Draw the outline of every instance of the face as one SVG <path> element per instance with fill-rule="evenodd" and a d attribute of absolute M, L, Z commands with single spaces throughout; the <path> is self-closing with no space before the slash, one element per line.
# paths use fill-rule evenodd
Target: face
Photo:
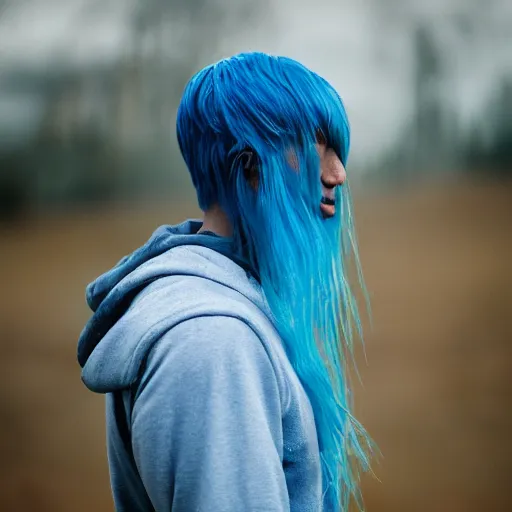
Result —
<path fill-rule="evenodd" d="M 341 161 L 335 151 L 329 147 L 326 140 L 320 131 L 317 135 L 317 141 L 316 146 L 320 160 L 320 178 L 322 186 L 322 202 L 320 205 L 320 209 L 324 218 L 329 218 L 335 216 L 335 187 L 343 185 L 346 179 L 346 171 Z M 258 188 L 258 170 L 249 164 L 246 170 L 246 177 L 254 190 Z M 290 151 L 288 157 L 290 164 L 294 169 L 298 169 L 298 163 L 294 153 Z"/>
<path fill-rule="evenodd" d="M 322 191 L 323 199 L 320 208 L 325 219 L 335 216 L 335 187 L 343 185 L 346 179 L 346 171 L 341 161 L 333 149 L 329 148 L 325 139 L 320 133 L 317 137 L 317 149 L 320 159 L 320 177 L 322 185 Z"/>

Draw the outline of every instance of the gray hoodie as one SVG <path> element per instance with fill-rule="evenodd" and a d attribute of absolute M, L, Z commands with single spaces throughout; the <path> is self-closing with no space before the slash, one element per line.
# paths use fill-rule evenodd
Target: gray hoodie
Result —
<path fill-rule="evenodd" d="M 285 353 L 255 274 L 243 260 L 234 256 L 229 239 L 197 233 L 202 224 L 197 221 L 188 221 L 178 226 L 161 226 L 146 243 L 88 286 L 87 300 L 94 313 L 81 334 L 78 349 L 83 381 L 90 390 L 107 395 L 107 434 L 109 467 L 116 510 L 120 512 L 240 512 L 316 512 L 322 510 L 321 471 L 316 429 L 310 403 Z"/>

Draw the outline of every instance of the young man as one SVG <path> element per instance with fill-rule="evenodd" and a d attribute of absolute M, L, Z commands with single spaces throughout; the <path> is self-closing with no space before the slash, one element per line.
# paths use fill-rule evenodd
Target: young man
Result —
<path fill-rule="evenodd" d="M 351 354 L 352 333 L 360 327 L 357 308 L 347 282 L 346 263 L 352 252 L 357 255 L 345 169 L 349 145 L 349 127 L 339 95 L 325 80 L 290 58 L 253 53 L 234 56 L 202 69 L 187 85 L 177 114 L 178 143 L 196 189 L 205 220 L 158 228 L 147 243 L 88 286 L 87 299 L 94 314 L 80 336 L 78 351 L 83 381 L 91 390 L 107 394 L 108 455 L 114 499 L 117 511 L 229 512 L 301 512 L 346 510 L 351 496 L 358 497 L 358 462 L 367 467 L 368 438 L 351 414 L 346 363 Z"/>

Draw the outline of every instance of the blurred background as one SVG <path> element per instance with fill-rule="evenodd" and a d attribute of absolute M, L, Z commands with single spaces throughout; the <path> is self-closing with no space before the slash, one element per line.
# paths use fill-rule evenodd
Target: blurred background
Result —
<path fill-rule="evenodd" d="M 24 0 L 0 1 L 0 277 L 2 285 L 0 316 L 0 509 L 7 511 L 112 511 L 105 447 L 103 398 L 84 389 L 76 356 L 76 340 L 89 315 L 84 296 L 86 284 L 144 242 L 157 226 L 199 215 L 193 190 L 176 144 L 174 120 L 182 89 L 190 76 L 206 64 L 240 51 L 259 50 L 295 57 L 330 80 L 344 98 L 352 125 L 353 143 L 348 172 L 353 187 L 362 262 L 373 305 L 373 327 L 366 327 L 366 356 L 358 358 L 363 384 L 356 389 L 358 414 L 382 450 L 383 458 L 373 467 L 378 479 L 368 476 L 362 482 L 368 512 L 463 512 L 512 510 L 512 235 L 512 4 L 506 0 L 316 0 Z"/>

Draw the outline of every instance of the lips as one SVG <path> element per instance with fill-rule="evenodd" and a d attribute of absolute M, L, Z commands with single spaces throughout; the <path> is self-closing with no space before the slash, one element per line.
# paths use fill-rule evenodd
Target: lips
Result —
<path fill-rule="evenodd" d="M 323 214 L 324 218 L 331 217 L 335 216 L 335 187 L 330 185 L 326 183 L 322 180 L 322 195 L 321 201 L 320 208 Z"/>
<path fill-rule="evenodd" d="M 321 200 L 321 203 L 327 205 L 333 206 L 335 205 L 335 201 L 334 199 L 329 197 L 323 196 Z"/>
<path fill-rule="evenodd" d="M 335 214 L 335 200 L 324 196 L 321 200 L 320 208 L 325 218 L 326 217 L 333 217 Z"/>

